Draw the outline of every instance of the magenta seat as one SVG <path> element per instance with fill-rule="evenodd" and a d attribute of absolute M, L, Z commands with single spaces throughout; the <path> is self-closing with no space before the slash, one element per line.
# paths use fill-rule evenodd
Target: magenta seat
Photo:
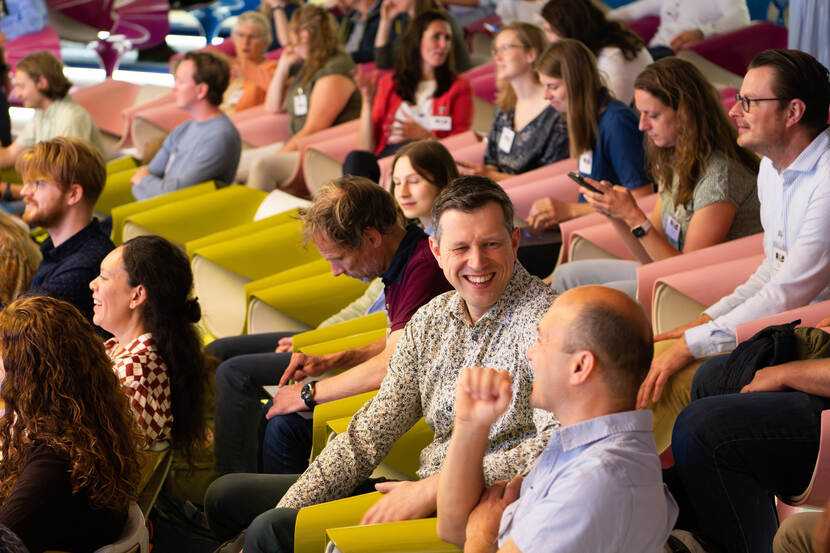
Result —
<path fill-rule="evenodd" d="M 494 74 L 486 74 L 477 76 L 470 80 L 471 87 L 475 96 L 491 104 L 495 104 L 498 91 Z"/>
<path fill-rule="evenodd" d="M 647 16 L 640 19 L 634 20 L 628 22 L 628 27 L 642 39 L 647 45 L 656 33 L 660 20 L 658 16 Z"/>
<path fill-rule="evenodd" d="M 465 26 L 464 30 L 468 43 L 468 49 L 472 51 L 472 45 L 473 35 L 477 33 L 485 34 L 493 37 L 495 33 L 491 30 L 490 26 L 497 28 L 502 27 L 502 22 L 500 16 L 496 15 L 492 15 Z"/>
<path fill-rule="evenodd" d="M 787 28 L 770 22 L 761 21 L 752 23 L 747 26 L 724 34 L 711 37 L 681 48 L 690 50 L 717 65 L 740 76 L 744 75 L 750 62 L 755 55 L 767 49 L 776 49 L 787 48 Z"/>
<path fill-rule="evenodd" d="M 46 25 L 41 31 L 21 36 L 13 40 L 7 41 L 4 46 L 5 48 L 6 60 L 9 66 L 14 68 L 18 62 L 30 53 L 43 50 L 49 51 L 59 59 L 61 59 L 60 45 L 59 38 L 55 30 Z"/>

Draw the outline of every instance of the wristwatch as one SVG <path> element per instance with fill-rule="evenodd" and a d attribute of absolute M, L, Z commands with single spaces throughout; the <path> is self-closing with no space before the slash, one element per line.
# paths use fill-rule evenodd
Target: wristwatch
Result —
<path fill-rule="evenodd" d="M 632 234 L 637 238 L 643 237 L 649 230 L 653 228 L 653 226 L 648 218 L 643 223 L 631 229 Z"/>
<path fill-rule="evenodd" d="M 314 400 L 316 385 L 317 381 L 312 381 L 305 384 L 302 388 L 300 392 L 300 396 L 305 404 L 309 409 L 313 410 L 317 404 Z"/>

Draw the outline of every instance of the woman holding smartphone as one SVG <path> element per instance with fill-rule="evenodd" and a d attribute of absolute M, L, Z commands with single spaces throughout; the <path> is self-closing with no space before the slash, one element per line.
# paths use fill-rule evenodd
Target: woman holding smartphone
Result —
<path fill-rule="evenodd" d="M 652 192 L 651 179 L 646 167 L 642 133 L 638 128 L 636 115 L 626 104 L 614 98 L 601 79 L 594 56 L 583 43 L 570 39 L 564 39 L 550 45 L 536 65 L 540 81 L 545 88 L 545 97 L 553 108 L 566 115 L 569 138 L 570 157 L 578 159 L 579 173 L 585 177 L 618 183 L 630 190 L 636 198 Z M 593 206 L 585 202 L 567 203 L 548 196 L 535 201 L 530 210 L 528 221 L 537 230 L 551 229 L 561 221 L 594 212 Z"/>
<path fill-rule="evenodd" d="M 582 190 L 587 202 L 599 212 L 607 216 L 638 261 L 614 260 L 587 260 L 562 264 L 554 274 L 552 285 L 560 291 L 587 284 L 604 284 L 620 289 L 633 297 L 636 292 L 636 268 L 640 265 L 760 232 L 759 204 L 755 184 L 759 161 L 755 155 L 736 145 L 737 131 L 724 110 L 719 94 L 694 65 L 678 58 L 663 58 L 646 68 L 635 80 L 635 103 L 641 113 L 639 126 L 648 136 L 647 154 L 650 168 L 658 186 L 659 198 L 650 214 L 646 215 L 637 205 L 629 189 L 606 182 L 590 181 L 601 193 Z"/>

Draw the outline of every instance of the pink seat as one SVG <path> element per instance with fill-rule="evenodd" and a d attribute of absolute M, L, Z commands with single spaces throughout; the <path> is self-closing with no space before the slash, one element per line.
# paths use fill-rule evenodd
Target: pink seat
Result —
<path fill-rule="evenodd" d="M 185 111 L 181 109 L 172 101 L 167 103 L 161 103 L 141 110 L 135 114 L 135 118 L 142 118 L 169 133 L 179 125 L 190 118 L 190 115 Z"/>
<path fill-rule="evenodd" d="M 502 27 L 502 22 L 500 16 L 496 15 L 492 15 L 483 19 L 467 25 L 464 28 L 465 36 L 467 37 L 468 45 L 468 49 L 472 51 L 473 40 L 473 36 L 478 33 L 490 36 L 494 36 L 493 27 L 498 28 Z"/>
<path fill-rule="evenodd" d="M 289 140 L 290 136 L 290 115 L 286 113 L 272 113 L 265 110 L 264 106 L 259 105 L 232 115 L 230 118 L 237 128 L 244 143 L 256 147 L 263 146 L 277 142 Z"/>
<path fill-rule="evenodd" d="M 647 314 L 651 316 L 652 312 L 653 296 L 657 280 L 670 275 L 727 261 L 732 259 L 749 257 L 763 252 L 763 232 L 753 235 L 719 244 L 641 266 L 637 270 L 637 299 L 643 306 Z"/>
<path fill-rule="evenodd" d="M 569 261 L 568 251 L 572 235 L 578 230 L 607 223 L 607 218 L 599 213 L 592 213 L 575 218 L 560 223 L 560 231 L 562 238 L 562 246 L 560 250 L 560 263 L 564 263 Z M 577 196 L 579 192 L 577 188 L 576 192 Z"/>
<path fill-rule="evenodd" d="M 565 174 L 570 171 L 577 171 L 577 164 L 576 160 L 570 159 L 564 159 L 549 165 L 545 166 L 513 176 L 500 182 L 500 184 L 505 190 L 516 187 L 522 186 L 542 180 Z"/>
<path fill-rule="evenodd" d="M 123 81 L 118 81 L 108 78 L 104 82 L 88 87 L 76 90 L 70 95 L 87 110 L 92 116 L 99 128 L 103 131 L 119 137 L 124 131 L 125 111 L 133 105 L 141 89 L 138 85 Z"/>
<path fill-rule="evenodd" d="M 532 203 L 544 195 L 566 202 L 576 202 L 579 193 L 577 185 L 564 174 L 559 174 L 537 182 L 533 182 L 520 186 L 505 188 L 505 192 L 507 193 L 514 205 L 516 215 L 523 219 L 527 219 Z"/>
<path fill-rule="evenodd" d="M 747 339 L 762 329 L 768 326 L 787 323 L 797 319 L 801 319 L 801 326 L 814 326 L 824 318 L 830 317 L 830 300 L 820 302 L 797 308 L 749 322 L 737 325 L 736 330 L 736 338 L 738 343 Z"/>
<path fill-rule="evenodd" d="M 495 104 L 498 93 L 496 83 L 495 74 L 483 74 L 475 77 L 470 80 L 471 87 L 475 96 L 491 104 Z"/>
<path fill-rule="evenodd" d="M 628 27 L 642 39 L 644 43 L 648 44 L 655 34 L 659 26 L 659 22 L 660 20 L 658 16 L 647 16 L 640 19 L 628 21 Z"/>
<path fill-rule="evenodd" d="M 472 165 L 483 164 L 484 155 L 487 145 L 483 142 L 475 142 L 462 147 L 456 148 L 452 150 L 452 155 L 455 160 Z"/>
<path fill-rule="evenodd" d="M 473 129 L 465 132 L 453 135 L 439 140 L 451 153 L 456 150 L 482 141 L 479 136 Z"/>
<path fill-rule="evenodd" d="M 714 36 L 680 48 L 692 51 L 715 64 L 738 75 L 743 76 L 752 58 L 759 53 L 767 49 L 776 49 L 787 48 L 787 28 L 776 24 L 764 21 L 759 21 L 727 33 Z"/>
<path fill-rule="evenodd" d="M 495 62 L 489 62 L 481 65 L 468 70 L 459 76 L 466 78 L 469 82 L 476 77 L 484 75 L 495 75 Z"/>
<path fill-rule="evenodd" d="M 719 91 L 721 95 L 722 102 L 727 113 L 728 113 L 737 101 L 736 96 L 740 90 L 730 86 L 728 86 L 723 88 Z M 730 118 L 734 125 L 735 121 Z"/>
<path fill-rule="evenodd" d="M 719 263 L 712 264 L 683 272 L 671 274 L 657 279 L 654 285 L 655 289 L 661 284 L 669 286 L 696 302 L 706 306 L 711 306 L 719 300 L 734 291 L 737 286 L 745 282 L 758 267 L 764 259 L 764 253 Z"/>
<path fill-rule="evenodd" d="M 121 134 L 121 141 L 116 145 L 116 149 L 127 148 L 135 145 L 133 137 L 133 124 L 137 116 L 144 110 L 155 108 L 165 105 L 175 105 L 173 92 L 158 97 L 138 105 L 134 105 L 127 108 L 122 111 L 123 130 Z"/>
<path fill-rule="evenodd" d="M 44 50 L 49 52 L 59 59 L 61 59 L 60 44 L 60 40 L 55 30 L 46 25 L 41 31 L 21 36 L 13 40 L 7 41 L 4 45 L 7 63 L 10 67 L 14 68 L 20 60 L 31 53 Z"/>

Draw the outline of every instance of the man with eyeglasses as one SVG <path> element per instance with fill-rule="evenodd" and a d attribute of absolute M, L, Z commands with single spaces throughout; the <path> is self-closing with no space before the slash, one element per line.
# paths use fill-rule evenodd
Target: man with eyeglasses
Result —
<path fill-rule="evenodd" d="M 767 50 L 752 59 L 736 104 L 729 112 L 739 128 L 738 144 L 762 155 L 758 178 L 765 258 L 754 274 L 731 294 L 707 309 L 697 320 L 656 338 L 679 338 L 669 349 L 655 359 L 640 393 L 640 405 L 664 395 L 655 412 L 669 417 L 669 405 L 691 389 L 692 403 L 677 417 L 672 436 L 672 449 L 679 478 L 672 490 L 695 520 L 698 532 L 721 550 L 730 552 L 769 551 L 778 521 L 771 495 L 798 496 L 809 484 L 817 455 L 820 432 L 820 411 L 830 405 L 818 383 L 827 381 L 827 372 L 807 370 L 799 363 L 764 368 L 738 394 L 726 394 L 721 382 L 727 355 L 710 358 L 696 371 L 685 367 L 689 362 L 735 348 L 735 325 L 830 298 L 830 133 L 827 122 L 830 105 L 830 80 L 827 69 L 811 56 L 796 50 Z"/>

